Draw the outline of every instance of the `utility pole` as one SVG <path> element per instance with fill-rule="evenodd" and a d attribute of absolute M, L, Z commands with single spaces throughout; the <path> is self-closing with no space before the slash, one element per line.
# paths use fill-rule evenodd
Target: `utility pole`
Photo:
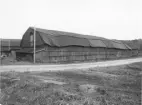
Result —
<path fill-rule="evenodd" d="M 11 47 L 11 43 L 9 38 L 8 42 L 9 50 L 9 55 L 8 56 L 12 55 L 11 54 L 10 51 Z"/>
<path fill-rule="evenodd" d="M 10 49 L 11 45 L 10 38 L 8 42 L 9 43 L 8 47 L 9 45 L 9 52 L 11 48 Z"/>
<path fill-rule="evenodd" d="M 1 40 L 3 39 L 0 38 L 0 57 L 2 54 L 2 50 L 1 52 L 2 48 L 1 47 L 2 47 L 1 43 L 2 45 Z"/>
<path fill-rule="evenodd" d="M 35 60 L 36 53 L 35 55 L 36 51 L 36 28 L 34 26 L 34 63 L 36 63 L 36 58 Z"/>
<path fill-rule="evenodd" d="M 2 53 L 2 39 L 0 37 L 0 66 L 2 63 L 2 57 L 1 59 Z"/>

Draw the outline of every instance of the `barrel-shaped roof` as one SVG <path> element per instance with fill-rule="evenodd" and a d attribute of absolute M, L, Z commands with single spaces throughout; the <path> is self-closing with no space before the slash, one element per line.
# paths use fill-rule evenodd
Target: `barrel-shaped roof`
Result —
<path fill-rule="evenodd" d="M 40 35 L 45 44 L 47 44 L 51 46 L 61 47 L 68 46 L 76 46 L 93 47 L 99 47 L 108 48 L 125 49 L 130 49 L 130 47 L 128 45 L 124 44 L 120 41 L 111 40 L 104 38 L 95 36 L 87 35 L 78 34 L 69 32 L 58 31 L 52 30 L 48 30 L 44 29 L 36 28 L 36 32 Z M 33 33 L 34 28 L 32 27 L 31 27 L 27 30 L 31 30 Z"/>

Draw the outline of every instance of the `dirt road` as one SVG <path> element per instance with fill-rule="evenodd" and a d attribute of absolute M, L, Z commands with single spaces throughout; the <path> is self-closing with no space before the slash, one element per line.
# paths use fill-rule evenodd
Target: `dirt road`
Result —
<path fill-rule="evenodd" d="M 54 64 L 50 65 L 10 65 L 0 66 L 0 72 L 7 71 L 17 71 L 21 72 L 26 71 L 51 71 L 64 70 L 79 69 L 83 69 L 97 67 L 102 67 L 113 66 L 122 65 L 138 62 L 142 62 L 142 57 L 138 58 L 133 58 L 129 59 L 117 60 L 108 61 L 96 62 L 83 63 L 69 64 L 56 64 L 52 65 Z"/>

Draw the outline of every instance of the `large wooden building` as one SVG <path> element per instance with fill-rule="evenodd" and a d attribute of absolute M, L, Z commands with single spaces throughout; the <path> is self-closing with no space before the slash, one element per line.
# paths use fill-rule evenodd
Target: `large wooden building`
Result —
<path fill-rule="evenodd" d="M 122 41 L 111 40 L 99 37 L 87 35 L 83 35 L 74 33 L 57 31 L 52 30 L 48 30 L 37 28 L 36 29 L 35 33 L 36 39 L 36 62 L 49 63 L 60 63 L 65 62 L 63 63 L 74 62 L 93 61 L 107 60 L 112 59 L 116 59 L 130 57 L 133 55 L 131 54 L 135 55 L 137 54 L 135 50 L 132 49 L 127 45 L 121 42 Z M 18 51 L 17 52 L 17 58 L 23 59 L 24 60 L 28 60 L 32 61 L 33 59 L 34 32 L 34 28 L 32 27 L 30 27 L 24 34 L 20 45 L 22 49 Z"/>

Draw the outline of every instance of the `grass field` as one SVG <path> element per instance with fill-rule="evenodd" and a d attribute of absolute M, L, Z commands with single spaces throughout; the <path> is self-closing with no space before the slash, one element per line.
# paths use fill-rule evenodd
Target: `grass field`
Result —
<path fill-rule="evenodd" d="M 141 105 L 141 86 L 142 80 L 141 82 L 142 76 L 142 62 L 138 63 L 135 63 L 127 65 L 120 66 L 106 67 L 92 68 L 88 69 L 74 70 L 63 71 L 53 72 L 23 72 L 25 73 L 10 71 L 12 72 L 2 72 L 1 75 L 1 80 L 0 85 L 1 89 L 0 94 L 0 103 L 3 105 Z"/>

